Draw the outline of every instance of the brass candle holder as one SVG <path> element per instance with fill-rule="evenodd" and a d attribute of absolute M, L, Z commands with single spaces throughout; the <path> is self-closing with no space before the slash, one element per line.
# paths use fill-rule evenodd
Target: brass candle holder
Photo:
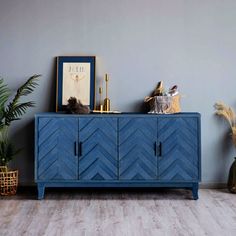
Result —
<path fill-rule="evenodd" d="M 105 74 L 106 89 L 106 98 L 104 100 L 104 106 L 103 104 L 104 111 L 110 111 L 110 99 L 108 97 L 108 83 L 109 79 L 108 74 Z"/>
<path fill-rule="evenodd" d="M 102 87 L 99 87 L 99 97 L 100 103 L 99 110 L 102 111 L 103 111 L 102 97 L 103 89 Z"/>

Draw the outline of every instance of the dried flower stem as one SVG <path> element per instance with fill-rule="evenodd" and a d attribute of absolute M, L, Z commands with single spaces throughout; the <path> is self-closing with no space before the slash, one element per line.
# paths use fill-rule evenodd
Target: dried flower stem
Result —
<path fill-rule="evenodd" d="M 231 130 L 232 140 L 235 147 L 236 147 L 236 115 L 232 108 L 228 106 L 221 102 L 217 102 L 214 106 L 216 110 L 215 114 L 220 116 L 224 118 L 229 123 Z"/>

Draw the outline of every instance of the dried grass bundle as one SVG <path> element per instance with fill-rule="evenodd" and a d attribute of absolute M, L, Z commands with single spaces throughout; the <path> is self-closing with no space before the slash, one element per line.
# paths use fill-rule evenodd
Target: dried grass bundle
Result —
<path fill-rule="evenodd" d="M 231 130 L 231 132 L 233 143 L 235 146 L 236 148 L 236 115 L 232 108 L 228 106 L 221 102 L 216 102 L 214 106 L 216 110 L 215 114 L 220 116 L 224 118 L 229 123 Z"/>
<path fill-rule="evenodd" d="M 233 127 L 232 130 L 232 139 L 235 146 L 236 148 L 236 127 Z"/>

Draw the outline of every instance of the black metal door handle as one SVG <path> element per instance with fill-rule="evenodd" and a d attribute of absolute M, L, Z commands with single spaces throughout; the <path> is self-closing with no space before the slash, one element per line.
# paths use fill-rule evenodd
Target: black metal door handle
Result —
<path fill-rule="evenodd" d="M 159 145 L 159 156 L 162 156 L 162 142 L 160 142 Z"/>
<path fill-rule="evenodd" d="M 78 146 L 76 140 L 74 143 L 74 153 L 76 157 L 78 154 Z"/>
<path fill-rule="evenodd" d="M 158 146 L 156 141 L 154 144 L 154 148 L 155 156 L 157 156 L 158 152 Z"/>
<path fill-rule="evenodd" d="M 82 142 L 79 142 L 79 156 L 82 156 Z"/>

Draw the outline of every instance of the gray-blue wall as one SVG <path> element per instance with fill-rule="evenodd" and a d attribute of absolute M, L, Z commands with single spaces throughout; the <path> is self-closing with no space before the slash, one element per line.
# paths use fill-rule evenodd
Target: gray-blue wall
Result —
<path fill-rule="evenodd" d="M 19 167 L 22 184 L 33 183 L 34 146 L 33 121 L 35 112 L 54 111 L 55 103 L 55 57 L 61 55 L 97 55 L 97 81 L 106 71 L 111 75 L 110 94 L 113 109 L 118 109 L 122 111 L 138 111 L 143 98 L 150 93 L 158 81 L 163 80 L 167 86 L 175 84 L 179 85 L 179 90 L 184 96 L 182 100 L 182 111 L 196 111 L 202 113 L 202 175 L 204 183 L 220 183 L 226 181 L 229 166 L 232 162 L 235 151 L 229 137 L 227 124 L 214 116 L 213 104 L 217 101 L 222 100 L 236 109 L 236 0 L 49 0 L 0 0 L 0 75 L 4 77 L 13 91 L 20 85 L 32 74 L 39 73 L 43 75 L 39 86 L 30 98 L 37 102 L 37 107 L 30 110 L 21 121 L 17 121 L 12 127 L 11 134 L 17 144 L 26 148 L 12 165 Z"/>

